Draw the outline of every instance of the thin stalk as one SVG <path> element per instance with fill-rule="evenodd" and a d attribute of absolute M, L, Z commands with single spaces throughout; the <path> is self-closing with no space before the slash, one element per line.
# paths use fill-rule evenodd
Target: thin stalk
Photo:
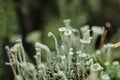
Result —
<path fill-rule="evenodd" d="M 50 32 L 49 31 L 48 35 L 53 37 L 53 38 L 55 42 L 56 49 L 58 57 L 59 59 L 60 55 L 58 44 L 57 40 L 54 34 Z"/>
<path fill-rule="evenodd" d="M 23 58 L 23 61 L 26 62 L 25 52 L 22 44 L 22 40 L 20 39 L 16 41 L 19 42 L 20 46 L 21 53 Z"/>

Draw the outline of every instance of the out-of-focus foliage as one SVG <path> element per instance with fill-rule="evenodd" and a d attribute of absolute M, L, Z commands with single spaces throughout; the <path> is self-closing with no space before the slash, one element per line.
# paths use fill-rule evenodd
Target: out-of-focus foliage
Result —
<path fill-rule="evenodd" d="M 3 58 L 4 58 L 3 50 L 3 46 L 4 42 L 7 42 L 5 38 L 10 39 L 14 34 L 15 36 L 18 30 L 17 23 L 18 25 L 17 21 L 16 17 L 17 17 L 15 12 L 14 7 L 12 0 L 0 0 L 0 79 L 2 80 L 5 75 L 4 76 L 5 72 L 4 74 L 5 70 L 4 68 L 5 66 L 5 62 Z"/>
<path fill-rule="evenodd" d="M 58 4 L 61 21 L 63 19 L 70 18 L 72 20 L 72 24 L 75 23 L 73 26 L 76 27 L 74 26 L 79 26 L 84 24 L 88 21 L 89 15 L 87 9 L 85 9 L 85 5 L 84 7 L 82 0 L 69 0 L 71 1 L 65 0 L 58 0 Z"/>
<path fill-rule="evenodd" d="M 14 7 L 12 0 L 7 0 L 9 1 L 5 0 L 0 0 L 0 37 L 5 37 L 5 36 L 9 37 L 13 35 L 13 34 L 17 32 L 18 27 L 17 26 L 17 21 L 16 16 L 17 18 Z"/>
<path fill-rule="evenodd" d="M 80 27 L 82 25 L 87 24 L 91 19 L 91 15 L 92 17 L 91 13 L 92 14 L 98 16 L 99 16 L 99 14 L 101 11 L 102 6 L 101 3 L 102 3 L 101 0 L 58 0 L 58 4 L 61 21 L 63 19 L 70 18 L 72 20 L 72 24 L 74 27 L 78 27 L 76 26 Z"/>
<path fill-rule="evenodd" d="M 34 43 L 33 44 L 36 42 L 41 41 L 41 35 L 42 35 L 40 31 L 35 31 L 30 33 L 29 33 L 27 37 L 26 36 L 26 41 L 30 43 Z"/>

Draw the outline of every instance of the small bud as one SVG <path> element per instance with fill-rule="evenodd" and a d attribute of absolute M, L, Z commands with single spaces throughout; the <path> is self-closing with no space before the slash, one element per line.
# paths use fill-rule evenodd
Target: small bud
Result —
<path fill-rule="evenodd" d="M 79 56 L 81 58 L 86 58 L 87 56 L 87 54 L 85 53 L 80 53 Z"/>
<path fill-rule="evenodd" d="M 104 75 L 102 75 L 101 79 L 104 80 L 110 80 L 110 77 L 106 74 Z"/>
<path fill-rule="evenodd" d="M 105 62 L 104 64 L 105 66 L 109 66 L 111 64 L 109 62 Z"/>
<path fill-rule="evenodd" d="M 77 54 L 79 54 L 83 51 L 78 50 L 80 51 L 76 51 Z"/>
<path fill-rule="evenodd" d="M 114 60 L 113 65 L 119 65 L 119 61 L 115 61 Z"/>
<path fill-rule="evenodd" d="M 97 55 L 101 54 L 101 52 L 102 51 L 98 50 L 96 52 Z"/>
<path fill-rule="evenodd" d="M 48 35 L 49 38 L 52 34 L 52 32 L 49 32 Z"/>
<path fill-rule="evenodd" d="M 59 32 L 63 32 L 67 29 L 65 27 L 61 27 L 58 29 Z"/>
<path fill-rule="evenodd" d="M 73 48 L 70 48 L 69 52 L 68 53 L 69 55 L 73 55 Z"/>
<path fill-rule="evenodd" d="M 62 55 L 60 56 L 62 60 L 66 59 L 66 56 L 64 55 Z"/>
<path fill-rule="evenodd" d="M 72 55 L 73 55 L 73 52 L 71 51 L 67 54 Z"/>

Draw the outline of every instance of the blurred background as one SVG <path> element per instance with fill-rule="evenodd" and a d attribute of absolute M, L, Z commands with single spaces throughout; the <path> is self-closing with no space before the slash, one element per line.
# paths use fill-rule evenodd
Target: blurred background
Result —
<path fill-rule="evenodd" d="M 106 42 L 116 42 L 120 41 L 120 36 L 119 38 L 120 30 L 120 0 L 0 0 L 0 80 L 13 80 L 13 75 L 11 71 L 10 67 L 5 65 L 5 62 L 8 62 L 8 58 L 6 52 L 4 48 L 6 44 L 7 45 L 12 46 L 15 42 L 17 39 L 21 38 L 23 41 L 23 45 L 27 54 L 33 61 L 34 62 L 33 56 L 35 53 L 34 47 L 34 43 L 37 41 L 41 42 L 47 45 L 52 49 L 50 50 L 54 50 L 54 45 L 52 45 L 51 41 L 53 40 L 47 37 L 47 33 L 50 31 L 54 33 L 55 34 L 57 38 L 59 38 L 58 27 L 60 27 L 64 26 L 62 21 L 64 20 L 62 19 L 71 19 L 71 23 L 72 27 L 79 29 L 82 26 L 86 25 L 95 26 L 93 25 L 102 26 L 100 27 L 105 26 L 107 25 L 105 24 L 109 22 L 111 24 L 111 28 L 105 28 L 109 30 L 108 31 Z M 96 41 L 96 45 L 98 45 L 99 41 L 99 38 L 97 43 Z"/>

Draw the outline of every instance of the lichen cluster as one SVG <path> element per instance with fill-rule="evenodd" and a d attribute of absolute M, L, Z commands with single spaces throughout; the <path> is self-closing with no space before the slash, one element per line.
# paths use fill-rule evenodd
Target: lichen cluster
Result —
<path fill-rule="evenodd" d="M 55 46 L 56 51 L 51 51 L 48 46 L 45 45 L 39 42 L 36 42 L 35 47 L 36 53 L 33 57 L 35 58 L 36 64 L 34 64 L 28 60 L 27 56 L 26 55 L 22 44 L 22 40 L 21 39 L 17 40 L 16 44 L 12 47 L 10 48 L 7 46 L 5 47 L 8 55 L 9 61 L 6 65 L 10 65 L 15 77 L 15 80 L 109 80 L 115 77 L 120 78 L 120 66 L 118 61 L 113 61 L 113 59 L 111 57 L 113 53 L 112 50 L 120 45 L 112 44 L 113 43 L 104 44 L 97 50 L 94 49 L 94 46 L 98 35 L 103 35 L 105 31 L 103 30 L 105 29 L 97 26 L 94 26 L 90 29 L 88 25 L 86 25 L 80 28 L 80 30 L 75 29 L 70 25 L 70 21 L 71 20 L 67 19 L 63 21 L 65 25 L 65 27 L 61 27 L 57 30 L 59 31 L 61 40 L 58 41 L 54 34 L 51 32 L 48 33 L 48 36 L 53 38 L 54 41 L 52 42 Z M 45 59 L 43 61 L 42 56 L 42 55 L 46 55 Z M 92 37 L 90 33 L 90 32 L 92 32 Z"/>

